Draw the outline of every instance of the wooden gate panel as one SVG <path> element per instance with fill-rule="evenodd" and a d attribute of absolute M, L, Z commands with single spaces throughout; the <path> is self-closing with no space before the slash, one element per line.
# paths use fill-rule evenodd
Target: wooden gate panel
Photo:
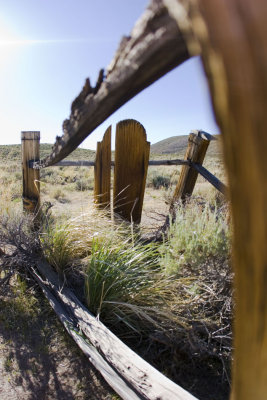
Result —
<path fill-rule="evenodd" d="M 130 222 L 140 223 L 141 218 L 144 194 L 150 150 L 150 144 L 147 140 L 145 128 L 140 123 L 134 120 L 125 120 L 118 123 L 116 127 L 115 163 L 114 176 L 114 212 Z"/>

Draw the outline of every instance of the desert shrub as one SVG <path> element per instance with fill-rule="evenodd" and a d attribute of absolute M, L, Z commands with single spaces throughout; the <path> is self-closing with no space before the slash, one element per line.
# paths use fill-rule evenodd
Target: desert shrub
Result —
<path fill-rule="evenodd" d="M 152 182 L 152 186 L 156 189 L 164 188 L 168 188 L 170 185 L 170 178 L 166 176 L 158 175 L 154 177 L 153 176 Z"/>
<path fill-rule="evenodd" d="M 46 168 L 41 170 L 40 178 L 41 182 L 52 184 L 54 185 L 55 184 L 65 185 L 65 183 L 66 183 L 64 178 L 57 169 L 53 168 Z"/>
<path fill-rule="evenodd" d="M 16 200 L 21 199 L 22 195 L 22 186 L 21 182 L 17 183 L 12 183 L 10 186 L 10 192 L 11 196 L 10 197 L 12 201 Z"/>
<path fill-rule="evenodd" d="M 230 236 L 229 226 L 227 221 L 228 217 L 227 209 L 225 206 L 219 209 L 215 206 L 212 206 L 208 203 L 200 204 L 196 201 L 191 200 L 185 205 L 180 204 L 177 209 L 175 222 L 171 224 L 168 236 L 168 240 L 161 246 L 162 258 L 162 264 L 168 274 L 172 274 L 178 272 L 180 267 L 184 265 L 189 265 L 195 269 L 200 265 L 211 259 L 216 260 L 226 260 L 229 256 L 230 248 L 230 244 L 229 240 Z"/>
<path fill-rule="evenodd" d="M 54 190 L 52 194 L 52 197 L 62 203 L 68 202 L 67 198 L 66 197 L 65 193 L 62 189 L 58 188 Z"/>
<path fill-rule="evenodd" d="M 80 191 L 93 190 L 94 186 L 93 181 L 90 179 L 83 179 L 79 178 L 81 179 L 77 179 L 75 185 L 76 190 Z"/>

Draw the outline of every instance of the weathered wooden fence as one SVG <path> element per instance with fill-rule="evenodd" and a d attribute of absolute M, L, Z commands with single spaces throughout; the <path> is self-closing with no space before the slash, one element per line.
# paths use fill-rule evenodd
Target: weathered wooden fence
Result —
<path fill-rule="evenodd" d="M 147 140 L 144 127 L 138 122 L 134 120 L 127 120 L 117 123 L 116 130 L 115 161 L 111 162 L 111 126 L 107 129 L 101 142 L 97 143 L 95 162 L 81 161 L 61 161 L 55 166 L 94 166 L 94 200 L 97 207 L 109 207 L 111 203 L 111 167 L 114 166 L 113 203 L 114 211 L 126 220 L 136 223 L 141 222 L 141 218 L 148 165 L 182 165 L 182 171 L 172 200 L 170 212 L 173 212 L 175 203 L 180 199 L 184 200 L 192 194 L 198 173 L 204 176 L 208 174 L 209 180 L 218 190 L 224 191 L 224 185 L 201 165 L 203 161 L 212 136 L 202 131 L 193 131 L 189 136 L 187 149 L 183 160 L 157 160 L 149 161 L 150 144 Z M 78 299 L 66 288 L 62 290 L 62 283 L 49 266 L 42 261 L 37 264 L 37 271 L 31 271 L 66 329 L 90 360 L 102 374 L 107 381 L 123 399 L 170 399 L 193 400 L 194 397 L 172 382 L 157 371 L 126 346 L 80 304 Z M 40 132 L 22 132 L 23 207 L 24 211 L 33 213 L 37 227 L 40 214 L 40 191 L 39 160 Z M 78 333 L 78 328 L 82 330 L 84 335 L 91 342 L 90 346 Z M 45 277 L 44 281 L 41 276 Z"/>
<path fill-rule="evenodd" d="M 118 123 L 116 127 L 115 161 L 111 162 L 111 125 L 106 131 L 101 142 L 97 143 L 95 162 L 81 161 L 61 161 L 53 166 L 94 166 L 94 201 L 97 207 L 109 209 L 111 202 L 111 167 L 114 166 L 113 200 L 113 209 L 116 214 L 129 222 L 140 223 L 141 219 L 148 165 L 182 165 L 181 173 L 171 202 L 170 213 L 174 214 L 175 204 L 181 199 L 182 201 L 191 196 L 199 173 L 221 192 L 225 192 L 226 186 L 202 166 L 207 149 L 211 140 L 216 140 L 209 134 L 202 131 L 194 131 L 189 134 L 188 146 L 183 160 L 157 160 L 149 161 L 150 144 L 146 139 L 146 131 L 140 123 L 134 120 L 125 120 Z M 40 136 L 40 132 L 22 132 L 23 186 L 23 207 L 25 211 L 31 212 L 37 216 L 40 208 L 40 182 L 38 165 Z"/>

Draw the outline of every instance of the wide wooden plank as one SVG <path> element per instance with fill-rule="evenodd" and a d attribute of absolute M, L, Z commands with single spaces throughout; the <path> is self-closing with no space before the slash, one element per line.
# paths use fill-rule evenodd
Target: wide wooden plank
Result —
<path fill-rule="evenodd" d="M 47 263 L 41 261 L 37 263 L 37 268 L 44 278 L 45 285 L 53 289 L 53 292 L 72 316 L 78 321 L 77 327 L 89 340 L 91 344 L 95 347 L 105 360 L 129 385 L 138 395 L 140 399 L 155 400 L 196 400 L 196 398 L 167 378 L 135 353 L 129 348 L 110 331 L 82 305 L 73 292 L 64 286 L 57 274 L 52 269 Z M 127 397 L 123 399 L 131 399 L 131 396 Z"/>
<path fill-rule="evenodd" d="M 50 155 L 40 162 L 40 166 L 48 166 L 56 163 L 63 159 L 69 154 L 98 126 L 110 115 L 134 96 L 166 73 L 190 58 L 186 43 L 174 19 L 170 16 L 165 7 L 162 0 L 158 0 L 150 3 L 147 9 L 133 29 L 130 36 L 123 37 L 116 54 L 104 73 L 101 69 L 96 88 L 91 88 L 89 79 L 87 79 L 82 91 L 72 104 L 70 118 L 63 123 L 63 135 L 58 137 Z"/>
<path fill-rule="evenodd" d="M 113 198 L 114 212 L 130 222 L 139 223 L 141 220 L 143 202 L 146 180 L 150 148 L 150 143 L 146 141 L 146 133 L 144 127 L 138 122 L 134 120 L 126 120 L 118 123 L 116 129 L 115 160 Z"/>

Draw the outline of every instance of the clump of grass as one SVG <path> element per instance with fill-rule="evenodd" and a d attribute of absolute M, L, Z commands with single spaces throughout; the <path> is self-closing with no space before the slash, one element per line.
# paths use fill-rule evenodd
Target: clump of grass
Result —
<path fill-rule="evenodd" d="M 129 231 L 127 227 L 124 223 L 118 224 L 120 223 L 115 224 L 112 220 L 109 210 L 103 210 L 97 209 L 92 205 L 88 205 L 84 212 L 77 215 L 69 220 L 69 224 L 70 240 L 78 257 L 82 258 L 88 256 L 91 252 L 91 248 L 95 239 L 100 243 L 108 241 L 112 241 L 116 243 L 119 236 Z"/>
<path fill-rule="evenodd" d="M 70 267 L 75 257 L 72 244 L 70 238 L 70 230 L 67 224 L 60 225 L 47 223 L 46 229 L 42 231 L 40 235 L 40 239 L 43 253 L 48 263 L 54 267 L 58 273 L 62 273 L 69 267 Z"/>
<path fill-rule="evenodd" d="M 158 254 L 154 245 L 143 245 L 139 243 L 133 243 L 131 238 L 119 241 L 115 244 L 111 242 L 100 242 L 96 239 L 93 243 L 90 255 L 88 259 L 85 282 L 85 290 L 86 300 L 89 308 L 94 314 L 102 319 L 109 326 L 115 328 L 117 333 L 130 334 L 130 332 L 140 335 L 153 327 L 160 328 L 160 320 L 165 319 L 167 314 L 163 314 L 163 309 L 166 305 L 165 300 L 167 292 L 171 292 L 168 288 L 169 280 L 164 277 L 160 270 L 158 262 Z"/>
<path fill-rule="evenodd" d="M 110 214 L 104 210 L 98 210 L 93 206 L 88 206 L 84 212 L 79 214 L 75 217 L 69 219 L 65 218 L 61 223 L 58 218 L 57 223 L 50 217 L 44 220 L 43 227 L 40 236 L 44 254 L 48 262 L 55 267 L 58 272 L 64 272 L 76 259 L 82 259 L 90 254 L 92 245 L 96 237 L 100 243 L 109 239 L 116 243 L 119 234 L 125 231 L 125 225 L 114 225 L 110 218 Z"/>

